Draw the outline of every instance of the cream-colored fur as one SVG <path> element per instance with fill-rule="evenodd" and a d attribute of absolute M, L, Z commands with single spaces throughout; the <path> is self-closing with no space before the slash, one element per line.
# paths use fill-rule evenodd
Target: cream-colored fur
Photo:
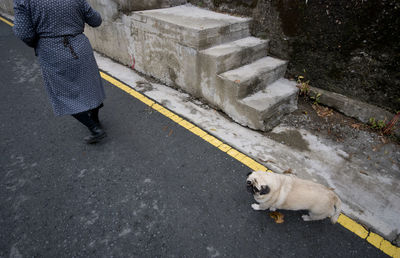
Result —
<path fill-rule="evenodd" d="M 334 224 L 337 220 L 341 211 L 341 201 L 339 198 L 333 191 L 322 185 L 314 182 L 301 179 L 291 176 L 261 171 L 254 171 L 247 177 L 247 185 L 256 190 L 254 193 L 254 197 L 258 204 L 256 203 L 251 205 L 254 210 L 264 210 L 269 209 L 273 211 L 277 209 L 294 210 L 308 210 L 310 214 L 301 216 L 304 221 L 319 220 L 329 217 Z M 269 188 L 269 192 L 266 194 L 260 194 L 260 190 Z"/>

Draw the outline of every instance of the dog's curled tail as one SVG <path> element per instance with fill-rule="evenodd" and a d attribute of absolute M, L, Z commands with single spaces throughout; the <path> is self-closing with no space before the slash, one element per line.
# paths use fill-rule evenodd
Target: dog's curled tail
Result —
<path fill-rule="evenodd" d="M 334 198 L 334 212 L 330 219 L 333 224 L 336 223 L 341 213 L 341 209 L 342 203 L 339 197 L 335 195 Z"/>

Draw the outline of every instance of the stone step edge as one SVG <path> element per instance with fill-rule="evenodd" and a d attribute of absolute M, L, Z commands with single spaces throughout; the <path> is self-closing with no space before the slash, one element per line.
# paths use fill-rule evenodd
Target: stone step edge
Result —
<path fill-rule="evenodd" d="M 176 42 L 183 46 L 189 47 L 199 51 L 221 44 L 250 36 L 250 30 L 249 26 L 250 22 L 246 22 L 246 25 L 238 28 L 232 28 L 232 25 L 236 26 L 239 24 L 233 24 L 220 27 L 202 30 L 198 30 L 190 28 L 187 28 L 183 26 L 168 22 L 158 23 L 161 27 L 157 29 L 151 24 L 147 24 L 147 16 L 142 19 L 136 19 L 137 15 L 135 12 L 132 16 L 132 34 L 137 34 L 141 31 L 159 36 Z M 186 33 L 178 32 L 179 30 L 186 31 Z M 159 20 L 151 19 L 154 23 Z M 160 33 L 160 28 L 164 32 Z"/>
<path fill-rule="evenodd" d="M 267 56 L 249 64 L 240 67 L 226 72 L 221 74 L 217 75 L 224 83 L 226 85 L 233 88 L 233 90 L 237 91 L 237 97 L 240 99 L 244 98 L 254 92 L 264 89 L 269 85 L 273 83 L 284 76 L 287 66 L 288 62 L 280 59 L 274 58 Z"/>
<path fill-rule="evenodd" d="M 199 50 L 205 49 L 223 43 L 246 37 L 250 35 L 250 23 L 252 19 L 248 17 L 244 18 L 220 13 L 201 8 L 189 4 L 174 7 L 152 10 L 137 11 L 132 13 L 130 17 L 132 24 L 132 33 L 142 30 L 176 41 L 182 45 L 190 47 Z"/>
<path fill-rule="evenodd" d="M 145 23 L 149 20 L 157 21 L 174 26 L 197 32 L 211 31 L 218 30 L 225 27 L 239 27 L 232 31 L 241 30 L 242 24 L 247 28 L 252 20 L 252 18 L 248 17 L 238 17 L 227 14 L 224 14 L 206 9 L 200 8 L 190 4 L 185 4 L 187 5 L 182 5 L 173 7 L 150 10 L 145 10 L 137 11 L 133 12 L 131 16 L 133 20 Z M 165 19 L 165 16 L 170 16 L 172 15 L 186 17 L 188 21 L 192 17 L 206 19 L 208 18 L 221 20 L 226 22 L 223 26 L 219 26 L 204 28 L 200 26 L 199 29 L 183 25 L 182 26 L 182 22 L 178 22 L 174 23 L 167 19 Z M 186 14 L 189 12 L 193 14 L 189 18 Z M 184 11 L 184 15 L 181 15 L 182 11 Z"/>
<path fill-rule="evenodd" d="M 238 101 L 241 104 L 247 106 L 259 112 L 262 112 L 268 109 L 273 108 L 279 103 L 285 99 L 293 97 L 293 95 L 298 95 L 299 90 L 296 86 L 296 82 L 283 78 L 282 78 L 271 84 L 265 89 L 254 93 Z M 256 96 L 260 99 L 265 99 L 269 101 L 264 102 L 264 107 L 254 106 L 255 102 L 251 103 Z M 278 88 L 282 88 L 282 86 L 287 86 L 286 91 L 279 94 L 275 94 L 271 96 L 272 93 L 264 92 L 270 90 L 276 91 Z"/>
<path fill-rule="evenodd" d="M 212 62 L 215 75 L 243 66 L 258 60 L 268 55 L 268 50 L 269 40 L 264 40 L 251 36 L 219 45 L 200 51 L 200 58 L 206 62 Z"/>
<path fill-rule="evenodd" d="M 183 29 L 192 33 L 200 34 L 204 35 L 205 34 L 209 34 L 214 33 L 215 36 L 219 32 L 224 32 L 223 36 L 231 33 L 245 30 L 249 30 L 249 26 L 251 21 L 251 19 L 244 21 L 229 24 L 222 26 L 212 28 L 198 29 L 188 27 L 167 21 L 163 21 L 143 14 L 143 11 L 132 12 L 131 18 L 133 22 L 137 22 L 145 24 L 148 24 L 148 20 L 154 23 L 158 21 L 158 25 L 163 25 L 163 29 L 176 28 Z"/>
<path fill-rule="evenodd" d="M 229 42 L 214 46 L 200 51 L 201 54 L 206 55 L 212 57 L 219 58 L 228 56 L 234 54 L 234 53 L 242 50 L 256 47 L 260 47 L 266 44 L 268 48 L 269 40 L 266 40 L 251 36 L 248 37 Z M 226 50 L 224 49 L 228 49 L 228 51 L 224 52 L 225 53 L 219 55 L 215 52 Z M 230 47 L 233 50 L 229 51 Z M 247 45 L 243 44 L 247 42 Z"/>
<path fill-rule="evenodd" d="M 277 96 L 269 96 L 269 94 L 262 91 L 254 93 L 254 94 L 244 99 L 238 101 L 238 103 L 241 107 L 242 112 L 236 115 L 248 117 L 247 118 L 246 126 L 256 130 L 269 131 L 279 124 L 281 118 L 294 111 L 297 109 L 298 90 L 295 83 L 283 78 L 268 87 L 279 87 L 283 85 L 287 86 L 286 92 L 282 94 L 274 94 Z M 252 101 L 251 98 L 253 98 L 258 96 L 258 101 Z M 240 120 L 239 116 L 237 119 Z"/>

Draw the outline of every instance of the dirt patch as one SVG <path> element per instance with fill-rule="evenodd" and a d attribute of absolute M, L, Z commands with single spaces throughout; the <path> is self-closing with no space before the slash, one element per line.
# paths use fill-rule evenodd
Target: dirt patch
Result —
<path fill-rule="evenodd" d="M 393 136 L 382 136 L 379 131 L 372 130 L 369 125 L 364 124 L 357 120 L 346 116 L 334 110 L 315 103 L 313 101 L 303 97 L 299 97 L 298 105 L 298 109 L 290 115 L 283 118 L 282 123 L 284 125 L 288 125 L 309 130 L 310 131 L 324 136 L 324 137 L 336 142 L 344 142 L 349 140 L 353 140 L 358 138 L 360 134 L 366 134 L 371 135 L 371 137 L 382 143 L 382 142 L 400 144 L 400 139 Z"/>
<path fill-rule="evenodd" d="M 390 136 L 384 136 L 379 132 L 371 129 L 369 125 L 364 124 L 352 118 L 346 116 L 336 111 L 320 105 L 319 107 L 322 111 L 315 107 L 314 102 L 303 97 L 299 97 L 298 110 L 283 118 L 281 122 L 280 126 L 307 130 L 325 141 L 326 143 L 334 145 L 340 145 L 343 150 L 350 155 L 346 159 L 357 159 L 362 161 L 365 165 L 364 170 L 359 173 L 372 173 L 377 170 L 388 171 L 387 174 L 396 173 L 400 170 L 400 139 Z M 264 134 L 274 140 L 285 143 L 286 145 L 298 148 L 302 143 L 294 141 L 292 135 L 265 133 Z"/>

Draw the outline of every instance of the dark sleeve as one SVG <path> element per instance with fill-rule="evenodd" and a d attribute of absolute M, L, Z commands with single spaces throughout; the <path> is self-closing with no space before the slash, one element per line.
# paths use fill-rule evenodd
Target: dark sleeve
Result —
<path fill-rule="evenodd" d="M 15 17 L 13 29 L 15 35 L 29 46 L 35 48 L 37 44 L 38 39 L 38 35 L 36 34 L 35 29 L 32 23 L 30 12 L 24 0 L 14 0 L 14 15 Z"/>
<path fill-rule="evenodd" d="M 94 10 L 86 0 L 83 0 L 83 7 L 84 19 L 85 23 L 86 23 L 92 27 L 97 27 L 101 25 L 102 21 L 101 15 L 95 10 Z"/>

